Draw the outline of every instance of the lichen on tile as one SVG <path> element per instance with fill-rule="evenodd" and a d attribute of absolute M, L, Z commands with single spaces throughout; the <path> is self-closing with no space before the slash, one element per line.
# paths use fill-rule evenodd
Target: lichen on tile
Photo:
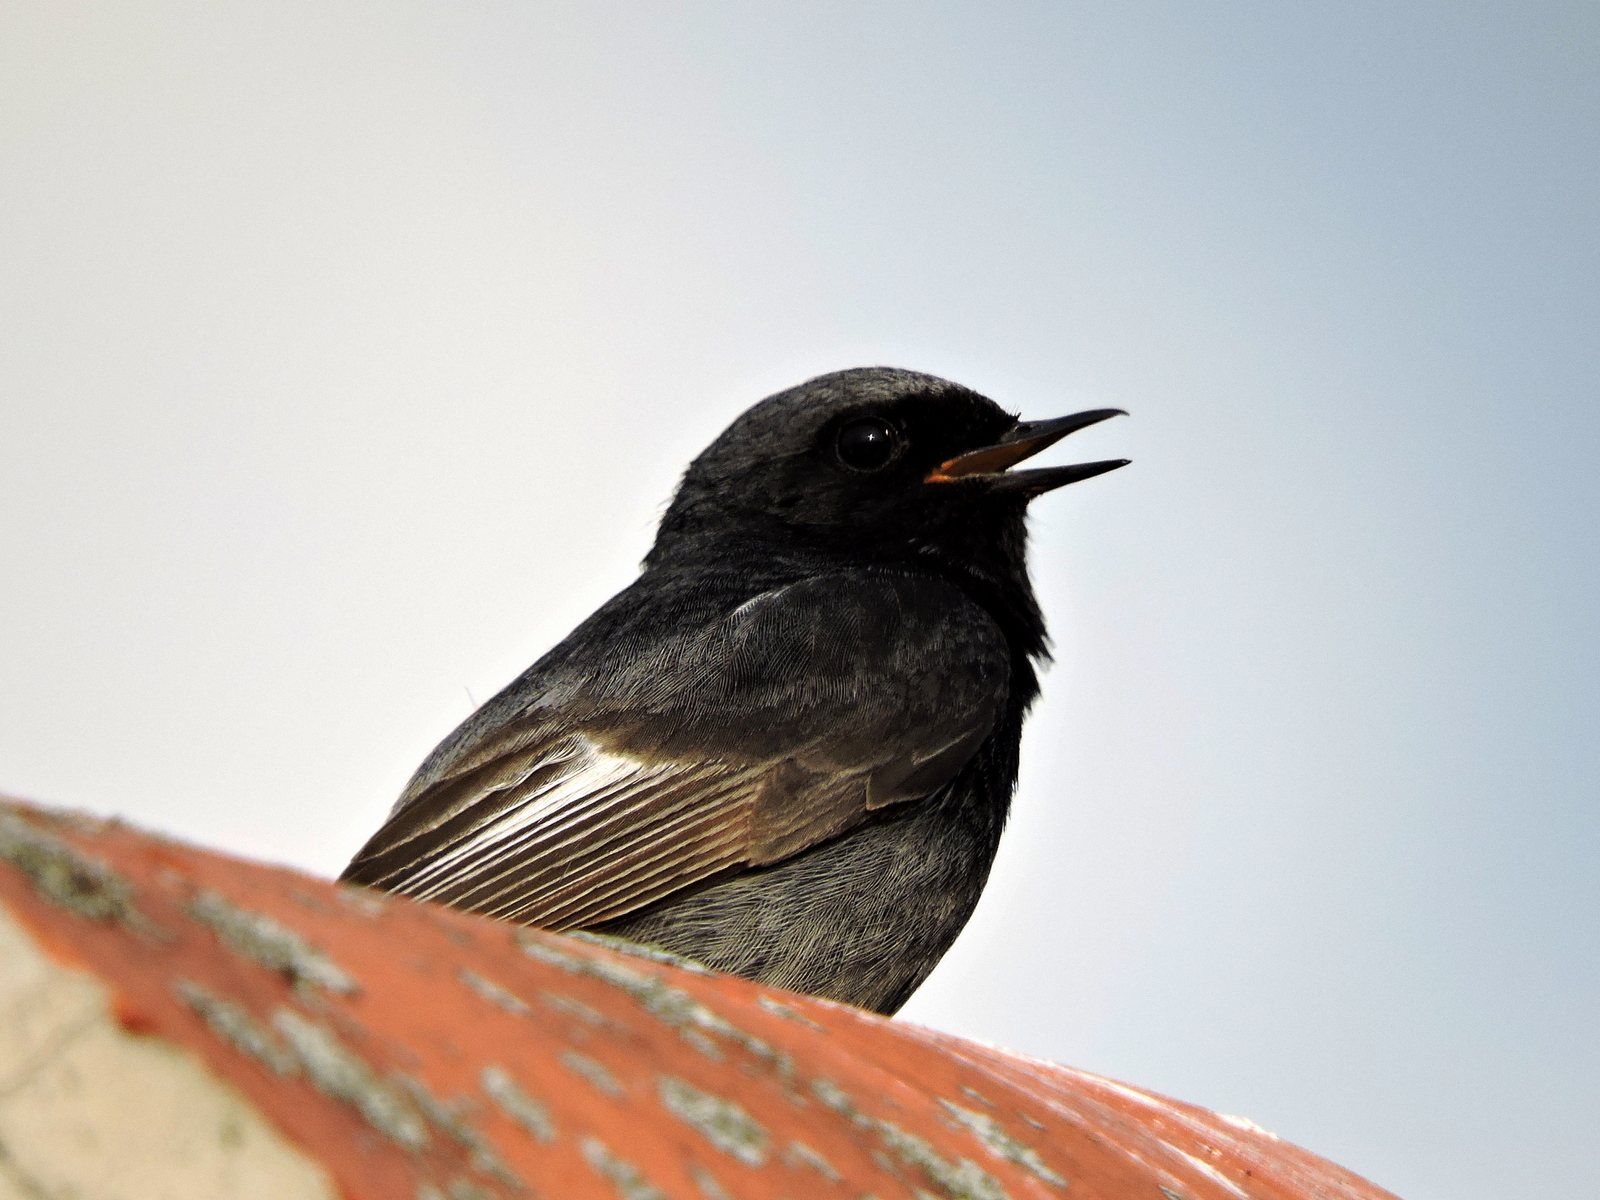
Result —
<path fill-rule="evenodd" d="M 372 1127 L 408 1149 L 422 1149 L 430 1140 L 424 1119 L 396 1089 L 380 1078 L 366 1061 L 343 1045 L 331 1031 L 286 1008 L 279 1008 L 272 1018 L 273 1027 L 288 1042 L 312 1083 L 326 1095 L 355 1107 Z"/>
<path fill-rule="evenodd" d="M 1035 1148 L 1010 1136 L 996 1120 L 988 1115 L 972 1111 L 941 1098 L 938 1102 L 953 1122 L 971 1132 L 984 1147 L 1001 1159 L 1015 1163 L 1050 1185 L 1060 1188 L 1066 1187 L 1068 1181 L 1045 1164 Z"/>
<path fill-rule="evenodd" d="M 503 1067 L 491 1064 L 482 1069 L 480 1081 L 485 1091 L 506 1113 L 511 1119 L 542 1143 L 551 1144 L 557 1139 L 557 1130 L 545 1104 L 525 1091 Z"/>
<path fill-rule="evenodd" d="M 586 1136 L 581 1141 L 580 1148 L 586 1160 L 595 1171 L 610 1182 L 621 1200 L 667 1200 L 666 1194 L 648 1180 L 637 1166 L 613 1153 L 605 1143 L 592 1136 Z"/>
<path fill-rule="evenodd" d="M 293 1052 L 281 1043 L 240 1004 L 212 993 L 198 983 L 180 978 L 173 983 L 173 990 L 184 1003 L 199 1016 L 215 1034 L 243 1053 L 266 1066 L 276 1074 L 287 1077 L 299 1073 L 299 1061 Z"/>
<path fill-rule="evenodd" d="M 354 994 L 360 990 L 357 981 L 326 954 L 312 945 L 295 931 L 266 915 L 237 905 L 216 891 L 206 890 L 197 894 L 184 909 L 191 918 L 211 929 L 230 949 L 288 978 L 291 983 L 305 990 L 317 987 L 339 994 Z"/>
<path fill-rule="evenodd" d="M 766 1129 L 735 1102 L 702 1090 L 677 1077 L 664 1075 L 657 1080 L 659 1098 L 667 1111 L 700 1133 L 717 1149 L 752 1167 L 762 1166 L 766 1162 L 770 1138 Z"/>
<path fill-rule="evenodd" d="M 100 860 L 83 853 L 68 842 L 38 828 L 12 812 L 0 811 L 0 858 L 11 863 L 27 876 L 40 896 L 58 906 L 90 919 L 142 923 L 134 902 L 134 889 L 127 879 Z"/>

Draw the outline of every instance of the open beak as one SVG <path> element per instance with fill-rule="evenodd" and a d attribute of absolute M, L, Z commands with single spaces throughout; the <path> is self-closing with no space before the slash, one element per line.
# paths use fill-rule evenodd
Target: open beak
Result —
<path fill-rule="evenodd" d="M 928 483 L 954 482 L 965 479 L 982 480 L 991 492 L 1019 493 L 1031 497 L 1064 485 L 1090 478 L 1127 465 L 1132 460 L 1120 459 L 1018 471 L 1007 469 L 1036 454 L 1072 433 L 1117 415 L 1128 415 L 1121 409 L 1097 409 L 1041 422 L 1021 422 L 996 443 L 964 454 L 943 463 L 925 478 Z"/>

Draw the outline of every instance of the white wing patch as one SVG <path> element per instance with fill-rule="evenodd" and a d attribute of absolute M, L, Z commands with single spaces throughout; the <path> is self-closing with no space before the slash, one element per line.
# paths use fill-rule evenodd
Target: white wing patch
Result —
<path fill-rule="evenodd" d="M 762 789 L 761 769 L 716 761 L 651 763 L 606 749 L 583 734 L 571 734 L 497 777 L 472 805 L 481 805 L 482 818 L 417 858 L 393 891 L 494 916 L 554 928 L 583 927 L 638 908 L 748 858 L 749 817 Z"/>
<path fill-rule="evenodd" d="M 633 758 L 603 750 L 580 733 L 565 740 L 559 752 L 532 762 L 519 778 L 505 782 L 506 788 L 519 787 L 535 772 L 557 764 L 560 768 L 515 806 L 495 815 L 435 856 L 409 878 L 399 890 L 418 899 L 435 899 L 443 889 L 462 880 L 458 867 L 464 863 L 501 861 L 534 840 L 548 839 L 573 818 L 592 813 L 599 803 L 612 800 L 675 770 L 675 764 L 645 764 Z"/>

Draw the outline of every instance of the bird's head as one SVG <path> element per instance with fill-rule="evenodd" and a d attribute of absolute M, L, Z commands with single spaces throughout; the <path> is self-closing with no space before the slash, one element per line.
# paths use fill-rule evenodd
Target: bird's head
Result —
<path fill-rule="evenodd" d="M 860 368 L 824 375 L 768 398 L 743 413 L 691 464 L 666 515 L 652 560 L 683 537 L 746 535 L 775 549 L 797 544 L 869 559 L 935 558 L 959 569 L 993 564 L 1015 570 L 1022 569 L 1022 517 L 1028 501 L 1052 489 L 1115 469 L 1127 459 L 1016 471 L 1014 466 L 1077 430 L 1120 413 L 1106 408 L 1046 421 L 1026 422 L 968 388 L 925 374 L 890 368 Z"/>

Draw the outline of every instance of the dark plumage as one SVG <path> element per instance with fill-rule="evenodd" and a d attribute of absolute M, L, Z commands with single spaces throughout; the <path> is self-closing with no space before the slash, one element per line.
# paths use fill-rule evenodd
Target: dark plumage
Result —
<path fill-rule="evenodd" d="M 345 879 L 547 928 L 593 930 L 651 943 L 737 974 L 892 1014 L 914 991 L 960 932 L 984 886 L 1014 789 L 1022 718 L 1038 691 L 1033 663 L 1046 656 L 1046 630 L 1026 573 L 1024 507 L 1035 494 L 1123 465 L 1123 460 L 1017 472 L 1007 467 L 1116 409 L 1027 425 L 972 390 L 926 375 L 877 367 L 828 374 L 754 405 L 689 466 L 638 578 L 449 736 L 418 769 L 387 821 L 347 867 Z"/>

